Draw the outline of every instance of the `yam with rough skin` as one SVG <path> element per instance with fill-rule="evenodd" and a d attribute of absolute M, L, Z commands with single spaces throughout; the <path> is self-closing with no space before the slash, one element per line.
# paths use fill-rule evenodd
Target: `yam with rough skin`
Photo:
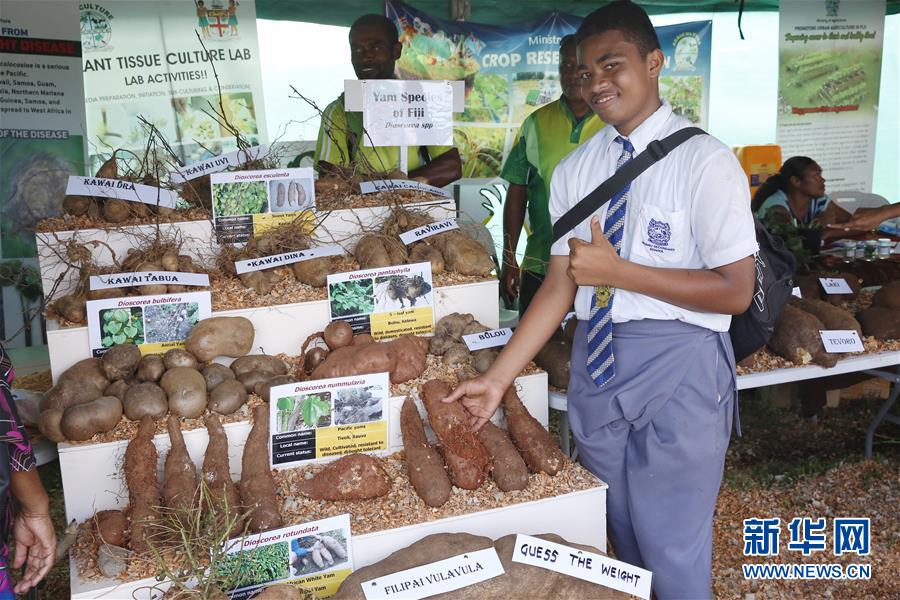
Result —
<path fill-rule="evenodd" d="M 876 306 L 900 310 L 900 279 L 886 284 L 879 289 L 874 295 L 872 301 L 872 306 Z"/>
<path fill-rule="evenodd" d="M 317 288 L 325 287 L 327 280 L 327 276 L 332 273 L 334 266 L 334 262 L 333 257 L 319 257 L 291 264 L 291 268 L 296 280 L 304 284 Z"/>
<path fill-rule="evenodd" d="M 157 355 L 147 355 L 142 358 L 138 366 L 137 373 L 137 380 L 144 382 L 151 382 L 155 383 L 159 381 L 166 369 L 163 358 Z"/>
<path fill-rule="evenodd" d="M 440 274 L 445 271 L 445 265 L 443 256 L 437 248 L 423 242 L 413 244 L 407 261 L 411 264 L 426 262 L 431 262 L 432 275 Z"/>
<path fill-rule="evenodd" d="M 477 432 L 478 439 L 482 442 L 487 449 L 491 459 L 491 477 L 500 489 L 505 492 L 521 490 L 527 486 L 529 477 L 529 470 L 514 444 L 503 430 L 490 422 L 486 422 Z"/>
<path fill-rule="evenodd" d="M 329 323 L 325 328 L 322 336 L 329 350 L 333 350 L 350 345 L 354 342 L 354 336 L 352 326 L 344 320 L 336 320 Z"/>
<path fill-rule="evenodd" d="M 403 441 L 406 469 L 411 484 L 419 497 L 430 507 L 439 507 L 446 503 L 452 492 L 452 486 L 443 461 L 437 449 L 428 442 L 422 421 L 415 403 L 410 397 L 404 401 L 401 411 L 400 423 Z"/>
<path fill-rule="evenodd" d="M 197 370 L 199 365 L 196 358 L 186 350 L 178 348 L 172 348 L 166 352 L 163 356 L 164 365 L 166 369 L 172 369 L 178 367 L 185 367 Z"/>
<path fill-rule="evenodd" d="M 148 416 L 141 420 L 137 433 L 127 446 L 124 458 L 125 479 L 129 494 L 131 513 L 131 549 L 139 553 L 147 552 L 148 548 L 145 538 L 147 522 L 156 516 L 155 507 L 159 505 L 159 488 L 157 472 L 157 451 L 153 441 L 156 427 L 153 420 Z"/>
<path fill-rule="evenodd" d="M 544 345 L 534 358 L 534 362 L 540 367 L 548 373 L 548 380 L 549 384 L 555 387 L 565 389 L 567 388 L 569 381 L 571 361 L 571 343 L 561 341 L 551 340 Z"/>
<path fill-rule="evenodd" d="M 260 593 L 253 596 L 254 600 L 303 600 L 304 594 L 298 586 L 287 584 L 277 584 L 268 586 Z"/>
<path fill-rule="evenodd" d="M 249 530 L 254 533 L 279 528 L 283 526 L 275 484 L 270 468 L 269 457 L 269 403 L 262 403 L 253 409 L 253 425 L 245 443 L 242 459 L 242 477 L 239 488 L 242 506 L 252 511 L 249 518 Z"/>
<path fill-rule="evenodd" d="M 118 510 L 104 510 L 96 513 L 94 518 L 97 529 L 97 532 L 102 543 L 115 546 L 124 546 L 126 539 L 127 520 L 124 513 Z"/>
<path fill-rule="evenodd" d="M 167 426 L 171 447 L 167 455 L 164 466 L 163 493 L 164 505 L 176 511 L 180 518 L 186 516 L 193 508 L 197 490 L 199 484 L 195 465 L 189 455 L 182 435 L 180 419 L 171 414 L 168 419 Z"/>
<path fill-rule="evenodd" d="M 111 347 L 103 356 L 101 360 L 106 377 L 111 381 L 130 378 L 135 373 L 141 360 L 141 352 L 135 344 L 122 344 Z"/>
<path fill-rule="evenodd" d="M 386 343 L 394 354 L 396 358 L 396 367 L 390 371 L 390 382 L 396 384 L 405 382 L 418 377 L 425 371 L 427 365 L 428 339 L 412 335 L 406 335 Z"/>
<path fill-rule="evenodd" d="M 468 413 L 459 402 L 446 403 L 442 402 L 450 393 L 450 387 L 443 381 L 434 379 L 427 382 L 422 386 L 420 394 L 427 412 L 429 424 L 441 443 L 441 449 L 453 484 L 464 489 L 476 489 L 482 485 L 490 467 L 490 461 L 488 451 L 471 430 L 468 423 Z"/>
<path fill-rule="evenodd" d="M 38 428 L 42 435 L 54 442 L 59 443 L 67 441 L 60 428 L 60 423 L 64 413 L 63 409 L 57 408 L 50 408 L 40 412 L 38 423 Z"/>
<path fill-rule="evenodd" d="M 378 268 L 406 263 L 407 253 L 405 246 L 399 241 L 383 235 L 368 234 L 361 237 L 354 249 L 354 256 L 362 269 Z"/>
<path fill-rule="evenodd" d="M 60 423 L 60 430 L 67 440 L 82 441 L 88 440 L 96 434 L 109 431 L 115 427 L 122 418 L 123 411 L 122 402 L 115 396 L 102 396 L 89 402 L 71 406 L 64 411 Z"/>
<path fill-rule="evenodd" d="M 107 396 L 114 396 L 124 403 L 126 394 L 130 387 L 129 383 L 124 380 L 118 380 L 107 386 L 102 395 Z"/>
<path fill-rule="evenodd" d="M 154 283 L 150 284 L 136 286 L 139 295 L 159 295 L 166 294 L 168 290 L 168 284 Z M 163 270 L 160 264 L 153 262 L 142 262 L 134 269 L 138 272 L 151 272 Z"/>
<path fill-rule="evenodd" d="M 443 255 L 446 269 L 465 275 L 489 275 L 495 268 L 494 262 L 483 246 L 477 241 L 457 230 L 455 230 L 433 236 L 430 239 Z"/>
<path fill-rule="evenodd" d="M 840 307 L 815 299 L 792 299 L 792 304 L 804 311 L 813 315 L 821 321 L 827 330 L 854 330 L 862 336 L 862 330 L 859 322 L 855 319 L 851 313 Z"/>
<path fill-rule="evenodd" d="M 360 346 L 347 346 L 331 351 L 323 362 L 312 373 L 311 379 L 321 379 L 384 372 L 391 372 L 397 367 L 397 358 L 388 345 L 379 343 L 374 343 Z"/>
<path fill-rule="evenodd" d="M 234 357 L 244 356 L 252 349 L 254 337 L 254 330 L 252 322 L 244 317 L 211 317 L 200 321 L 193 327 L 186 341 L 186 350 L 192 354 L 202 363 L 206 363 L 219 356 Z"/>
<path fill-rule="evenodd" d="M 832 278 L 844 279 L 852 290 L 852 294 L 824 294 L 824 300 L 833 305 L 839 305 L 846 301 L 853 300 L 857 298 L 861 288 L 859 277 L 851 273 L 842 273 Z"/>
<path fill-rule="evenodd" d="M 230 368 L 233 373 L 238 377 L 246 373 L 255 372 L 260 372 L 272 375 L 282 375 L 288 373 L 288 367 L 283 360 L 275 356 L 260 354 L 253 354 L 255 355 L 242 356 L 231 363 Z"/>
<path fill-rule="evenodd" d="M 71 294 L 59 297 L 53 304 L 54 310 L 58 314 L 65 320 L 75 323 L 81 324 L 86 322 L 86 298 L 82 295 Z"/>
<path fill-rule="evenodd" d="M 270 293 L 274 287 L 277 281 L 277 276 L 274 271 L 266 270 L 238 274 L 238 278 L 247 289 L 253 289 L 258 295 L 266 295 Z"/>
<path fill-rule="evenodd" d="M 872 306 L 857 315 L 862 328 L 863 333 L 868 336 L 873 336 L 880 340 L 891 340 L 900 339 L 900 310 L 889 308 L 882 306 Z"/>
<path fill-rule="evenodd" d="M 391 483 L 378 458 L 363 454 L 352 454 L 343 457 L 327 465 L 318 473 L 310 479 L 301 481 L 299 485 L 300 492 L 312 499 L 321 500 L 364 500 L 386 495 L 390 491 Z"/>
<path fill-rule="evenodd" d="M 830 367 L 837 363 L 838 354 L 826 353 L 819 332 L 825 328 L 821 321 L 813 315 L 794 306 L 789 303 L 784 308 L 776 321 L 774 332 L 767 345 L 774 353 L 792 362 L 796 365 L 804 365 L 812 363 L 825 367 Z"/>
<path fill-rule="evenodd" d="M 210 496 L 210 505 L 227 509 L 228 516 L 230 517 L 240 512 L 240 500 L 237 488 L 231 478 L 228 449 L 228 440 L 218 415 L 210 414 L 204 419 L 209 438 L 204 457 L 202 468 L 203 478 L 208 487 Z"/>
<path fill-rule="evenodd" d="M 566 458 L 550 434 L 528 411 L 519 398 L 513 384 L 505 391 L 502 402 L 509 434 L 531 471 L 555 475 L 564 465 Z"/>

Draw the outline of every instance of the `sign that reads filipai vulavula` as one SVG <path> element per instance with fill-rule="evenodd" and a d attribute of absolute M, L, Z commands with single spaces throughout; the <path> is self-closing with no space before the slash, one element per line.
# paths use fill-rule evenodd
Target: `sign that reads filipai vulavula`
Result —
<path fill-rule="evenodd" d="M 363 121 L 365 130 L 364 143 L 369 146 L 450 146 L 453 142 L 452 111 L 453 107 L 453 91 L 450 82 L 442 81 L 364 80 L 363 85 Z"/>
<path fill-rule="evenodd" d="M 268 145 L 259 145 L 224 154 L 199 162 L 178 168 L 170 172 L 170 179 L 176 183 L 181 183 L 201 177 L 205 175 L 223 171 L 230 167 L 237 167 L 251 161 L 260 160 L 268 156 L 269 150 Z"/>
<path fill-rule="evenodd" d="M 650 597 L 652 572 L 648 571 L 620 561 L 610 559 L 605 556 L 530 536 L 518 534 L 513 552 L 512 561 L 542 568 L 594 583 L 646 599 Z"/>
<path fill-rule="evenodd" d="M 249 272 L 263 270 L 324 257 L 339 256 L 344 254 L 344 249 L 340 246 L 335 245 L 331 246 L 325 246 L 267 256 L 259 257 L 252 259 L 237 261 L 233 262 L 238 275 Z"/>
<path fill-rule="evenodd" d="M 510 328 L 502 328 L 500 329 L 490 330 L 478 333 L 463 335 L 463 340 L 470 351 L 475 351 L 494 347 L 503 346 L 511 339 L 513 333 Z"/>
<path fill-rule="evenodd" d="M 445 189 L 423 183 L 419 181 L 400 179 L 382 179 L 380 180 L 375 180 L 360 182 L 360 190 L 362 194 L 370 194 L 387 191 L 404 190 L 418 191 L 441 196 L 449 199 L 452 195 Z"/>
<path fill-rule="evenodd" d="M 309 460 L 341 456 L 354 453 L 385 451 L 388 443 L 387 405 L 389 390 L 389 377 L 387 372 L 355 376 L 300 382 L 273 387 L 270 392 L 270 462 L 274 469 L 295 466 Z"/>
<path fill-rule="evenodd" d="M 367 581 L 360 584 L 365 597 L 369 600 L 397 599 L 402 600 L 417 600 L 456 590 L 503 575 L 505 572 L 495 548 L 487 549 L 471 552 Z"/>
<path fill-rule="evenodd" d="M 137 345 L 142 354 L 161 354 L 172 348 L 182 348 L 191 330 L 198 321 L 211 316 L 211 300 L 209 291 L 174 294 L 123 297 L 87 301 L 86 306 L 88 331 L 91 355 L 95 357 L 101 356 L 113 346 L 132 343 Z"/>
<path fill-rule="evenodd" d="M 68 195 L 93 196 L 107 198 L 112 198 L 175 209 L 178 196 L 175 192 L 157 187 L 121 180 L 95 177 L 69 176 L 65 194 Z"/>
<path fill-rule="evenodd" d="M 415 242 L 437 234 L 460 228 L 454 219 L 447 220 L 428 224 L 402 233 L 398 236 L 404 244 L 409 245 Z"/>
<path fill-rule="evenodd" d="M 133 287 L 149 285 L 172 285 L 209 287 L 209 275 L 202 273 L 174 272 L 164 271 L 156 271 L 154 272 L 142 272 L 116 273 L 103 275 L 89 276 L 89 284 L 90 290 L 112 289 L 126 287 Z"/>
<path fill-rule="evenodd" d="M 236 587 L 227 594 L 231 600 L 245 600 L 257 594 L 263 587 L 276 582 L 298 586 L 312 591 L 317 598 L 325 598 L 335 594 L 343 581 L 351 574 L 353 569 L 351 535 L 349 514 L 338 516 L 260 533 L 230 540 L 222 546 L 226 556 L 216 567 L 225 581 L 236 575 Z"/>

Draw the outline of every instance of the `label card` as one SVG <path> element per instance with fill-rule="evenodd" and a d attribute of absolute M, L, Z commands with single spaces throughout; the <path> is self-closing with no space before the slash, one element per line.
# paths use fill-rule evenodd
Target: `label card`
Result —
<path fill-rule="evenodd" d="M 803 299 L 802 298 L 801 289 L 798 287 L 793 287 L 792 290 L 792 296 Z"/>
<path fill-rule="evenodd" d="M 417 263 L 328 275 L 327 280 L 330 320 L 340 319 L 350 323 L 355 333 L 368 332 L 377 340 L 397 337 L 408 334 L 420 335 L 434 333 L 434 319 L 431 262 Z"/>
<path fill-rule="evenodd" d="M 370 146 L 448 146 L 453 144 L 452 110 L 453 106 L 453 87 L 446 81 L 390 80 L 364 80 L 362 84 L 363 106 L 363 125 L 367 134 L 364 138 L 364 144 Z"/>
<path fill-rule="evenodd" d="M 828 294 L 852 294 L 853 291 L 845 279 L 841 278 L 818 278 L 824 290 Z"/>
<path fill-rule="evenodd" d="M 838 353 L 861 352 L 865 350 L 862 342 L 856 330 L 820 330 L 820 335 L 822 339 L 826 352 Z"/>
<path fill-rule="evenodd" d="M 412 180 L 394 179 L 382 179 L 363 182 L 360 183 L 360 189 L 362 194 L 371 194 L 385 191 L 402 190 L 411 190 L 420 191 L 442 196 L 448 198 L 452 197 L 449 191 L 417 181 Z"/>
<path fill-rule="evenodd" d="M 158 271 L 154 272 L 140 272 L 122 273 L 94 276 L 89 276 L 89 284 L 90 290 L 110 289 L 124 287 L 133 287 L 145 285 L 168 284 L 188 286 L 209 286 L 209 275 L 202 273 L 172 272 L 165 271 Z"/>
<path fill-rule="evenodd" d="M 460 555 L 418 567 L 402 571 L 364 582 L 360 584 L 367 600 L 399 599 L 404 600 L 417 600 L 463 588 L 505 574 L 502 564 L 494 547 Z"/>
<path fill-rule="evenodd" d="M 388 447 L 388 426 L 387 417 L 389 390 L 389 377 L 387 373 L 365 375 L 300 382 L 273 387 L 270 392 L 270 462 L 273 468 L 296 466 L 306 461 L 355 453 L 383 451 Z"/>
<path fill-rule="evenodd" d="M 281 224 L 300 219 L 313 223 L 315 207 L 315 192 L 312 168 L 291 168 L 284 169 L 215 173 L 210 176 L 212 192 L 212 208 L 215 230 L 219 243 L 242 244 L 252 237 Z"/>
<path fill-rule="evenodd" d="M 469 350 L 473 352 L 479 350 L 500 346 L 504 346 L 514 334 L 510 328 L 502 328 L 500 329 L 485 331 L 485 332 L 463 335 L 463 340 Z"/>
<path fill-rule="evenodd" d="M 402 233 L 398 236 L 404 244 L 408 245 L 425 238 L 441 233 L 460 228 L 455 220 L 451 219 L 425 225 Z"/>
<path fill-rule="evenodd" d="M 538 567 L 557 572 L 640 597 L 646 599 L 650 598 L 652 573 L 648 571 L 620 561 L 610 559 L 602 555 L 585 551 L 526 535 L 518 534 L 511 561 Z"/>
<path fill-rule="evenodd" d="M 65 194 L 72 195 L 93 196 L 109 198 L 114 198 L 174 209 L 178 198 L 178 194 L 172 191 L 156 187 L 114 179 L 99 178 L 95 177 L 69 176 Z"/>
<path fill-rule="evenodd" d="M 143 355 L 163 353 L 172 348 L 183 348 L 185 340 L 197 321 L 211 317 L 211 297 L 209 291 L 201 292 L 115 298 L 87 301 L 86 306 L 88 331 L 91 356 L 100 357 L 112 346 L 130 343 L 136 344 Z"/>
<path fill-rule="evenodd" d="M 198 178 L 204 175 L 223 171 L 230 167 L 237 167 L 250 161 L 260 160 L 268 156 L 269 150 L 268 145 L 260 145 L 220 155 L 209 159 L 179 168 L 170 172 L 170 179 L 175 183 L 181 183 Z"/>
<path fill-rule="evenodd" d="M 230 540 L 222 546 L 228 557 L 220 565 L 223 574 L 238 573 L 244 574 L 237 588 L 230 590 L 228 595 L 231 600 L 242 600 L 250 598 L 266 586 L 278 582 L 309 589 L 319 598 L 325 598 L 335 594 L 343 581 L 352 573 L 353 567 L 350 522 L 349 513 L 334 517 L 246 536 Z"/>
<path fill-rule="evenodd" d="M 333 245 L 335 246 L 323 246 L 300 251 L 290 252 L 247 260 L 235 261 L 234 263 L 237 274 L 268 269 L 322 257 L 337 256 L 342 256 L 345 252 L 341 246 Z"/>

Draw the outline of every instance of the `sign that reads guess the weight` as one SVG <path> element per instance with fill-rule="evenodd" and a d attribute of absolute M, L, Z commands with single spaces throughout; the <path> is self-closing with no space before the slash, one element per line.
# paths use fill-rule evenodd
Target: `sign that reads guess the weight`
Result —
<path fill-rule="evenodd" d="M 512 336 L 514 332 L 509 328 L 503 328 L 499 329 L 486 331 L 479 333 L 464 335 L 463 340 L 470 351 L 475 351 L 500 346 L 504 346 Z"/>
<path fill-rule="evenodd" d="M 819 278 L 820 283 L 827 294 L 853 294 L 853 291 L 845 279 L 841 278 Z"/>
<path fill-rule="evenodd" d="M 518 534 L 511 561 L 538 567 L 557 572 L 630 594 L 646 599 L 650 597 L 652 572 L 648 571 L 620 561 L 610 559 L 605 556 L 530 536 Z"/>
<path fill-rule="evenodd" d="M 864 347 L 860 338 L 856 330 L 820 330 L 820 334 L 826 352 L 837 353 L 860 352 L 864 352 Z"/>
<path fill-rule="evenodd" d="M 453 92 L 450 82 L 442 81 L 365 80 L 363 84 L 363 119 L 366 132 L 364 143 L 369 146 L 449 146 L 453 144 L 452 112 L 453 102 Z"/>
<path fill-rule="evenodd" d="M 505 574 L 504 569 L 495 548 L 486 549 L 455 556 L 450 558 L 388 575 L 359 584 L 367 600 L 399 599 L 404 600 L 417 600 L 463 588 Z"/>

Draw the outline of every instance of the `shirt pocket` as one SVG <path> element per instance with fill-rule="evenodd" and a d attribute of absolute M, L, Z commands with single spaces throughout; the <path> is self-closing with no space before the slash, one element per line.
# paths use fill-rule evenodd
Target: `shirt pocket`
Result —
<path fill-rule="evenodd" d="M 687 211 L 669 211 L 656 206 L 645 204 L 640 207 L 637 225 L 631 245 L 631 261 L 650 266 L 674 267 L 680 265 L 686 255 L 690 237 Z"/>

